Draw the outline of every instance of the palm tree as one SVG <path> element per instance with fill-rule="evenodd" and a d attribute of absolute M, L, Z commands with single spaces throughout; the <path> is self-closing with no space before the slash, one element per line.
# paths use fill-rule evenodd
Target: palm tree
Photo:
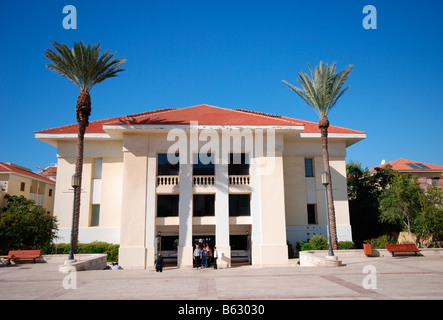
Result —
<path fill-rule="evenodd" d="M 338 100 L 349 88 L 349 86 L 341 90 L 345 82 L 346 82 L 353 67 L 351 64 L 344 69 L 336 74 L 336 62 L 330 66 L 321 62 L 314 72 L 309 64 L 309 69 L 311 74 L 311 78 L 305 73 L 301 71 L 297 80 L 301 84 L 302 89 L 296 87 L 283 80 L 283 82 L 299 95 L 319 116 L 319 128 L 321 132 L 321 138 L 324 168 L 330 178 L 330 172 L 328 146 L 328 133 L 329 121 L 327 116 L 329 112 L 336 104 Z M 332 244 L 336 249 L 337 243 L 336 221 L 332 190 L 332 182 L 331 178 L 327 187 L 327 193 L 329 217 L 329 221 L 331 232 L 331 238 Z"/>
<path fill-rule="evenodd" d="M 43 54 L 52 62 L 45 65 L 48 69 L 66 78 L 78 86 L 80 90 L 77 101 L 76 108 L 76 117 L 78 125 L 77 151 L 76 158 L 75 172 L 79 177 L 79 186 L 76 190 L 76 196 L 74 218 L 74 228 L 73 252 L 77 251 L 80 206 L 81 183 L 83 160 L 84 135 L 89 122 L 89 117 L 91 113 L 91 103 L 90 90 L 97 84 L 109 78 L 118 76 L 118 73 L 125 70 L 119 68 L 126 60 L 122 58 L 113 58 L 115 54 L 107 50 L 102 54 L 100 54 L 100 42 L 94 46 L 89 45 L 85 46 L 81 41 L 74 43 L 72 50 L 65 44 L 54 42 L 53 46 L 56 51 L 49 49 Z"/>

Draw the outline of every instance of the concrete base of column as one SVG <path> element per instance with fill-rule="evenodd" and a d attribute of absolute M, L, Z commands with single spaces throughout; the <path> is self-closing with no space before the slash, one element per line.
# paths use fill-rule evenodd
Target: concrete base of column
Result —
<path fill-rule="evenodd" d="M 193 248 L 192 246 L 188 246 L 182 247 L 178 246 L 177 259 L 177 267 L 180 268 L 192 268 L 193 266 Z"/>
<path fill-rule="evenodd" d="M 231 247 L 229 246 L 223 246 L 217 245 L 218 256 L 217 261 L 217 268 L 221 269 L 222 268 L 229 268 L 231 265 Z"/>
<path fill-rule="evenodd" d="M 277 266 L 288 265 L 288 252 L 287 245 L 264 245 L 260 246 L 252 246 L 252 264 L 255 266 Z"/>
<path fill-rule="evenodd" d="M 152 246 L 146 248 L 146 259 L 145 263 L 146 269 L 153 270 L 155 266 L 155 261 L 156 257 L 155 254 L 155 250 L 154 246 Z"/>
<path fill-rule="evenodd" d="M 121 246 L 119 249 L 119 265 L 124 269 L 145 269 L 146 257 L 146 247 L 131 247 Z"/>

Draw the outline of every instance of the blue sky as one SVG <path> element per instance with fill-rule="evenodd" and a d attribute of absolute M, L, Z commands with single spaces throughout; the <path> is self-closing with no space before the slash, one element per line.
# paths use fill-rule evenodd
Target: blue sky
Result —
<path fill-rule="evenodd" d="M 33 132 L 75 122 L 75 102 L 79 92 L 75 85 L 46 69 L 47 60 L 43 54 L 56 41 L 72 46 L 74 41 L 96 44 L 99 40 L 103 49 L 108 49 L 127 59 L 125 72 L 96 86 L 92 91 L 92 120 L 169 107 L 185 107 L 202 103 L 229 108 L 240 108 L 276 114 L 318 122 L 317 116 L 281 79 L 297 85 L 298 72 L 323 61 L 329 63 L 336 62 L 339 70 L 352 63 L 354 67 L 347 84 L 352 86 L 329 115 L 331 124 L 367 132 L 367 139 L 348 148 L 348 160 L 356 160 L 369 167 L 379 164 L 382 159 L 389 161 L 402 158 L 443 165 L 442 131 L 443 21 L 441 17 L 443 2 L 434 0 L 412 1 L 377 0 L 257 1 L 185 1 L 181 0 L 113 1 L 24 1 L 0 0 L 0 31 L 2 42 L 0 49 L 0 116 L 2 128 L 0 161 L 17 163 L 35 170 L 57 161 L 55 148 L 35 139 Z M 77 8 L 77 30 L 64 30 L 62 8 L 69 4 Z M 363 29 L 363 7 L 369 4 L 377 8 L 377 30 Z"/>

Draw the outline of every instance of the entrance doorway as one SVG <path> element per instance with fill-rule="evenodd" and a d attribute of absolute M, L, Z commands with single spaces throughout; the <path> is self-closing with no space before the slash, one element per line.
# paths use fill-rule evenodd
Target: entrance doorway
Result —
<path fill-rule="evenodd" d="M 156 237 L 156 254 L 161 253 L 164 259 L 165 265 L 165 267 L 176 267 L 177 265 L 177 257 L 178 239 L 178 235 L 176 236 L 160 236 Z"/>
<path fill-rule="evenodd" d="M 235 266 L 243 265 L 247 265 L 252 263 L 251 258 L 251 243 L 249 235 L 230 235 L 231 257 L 231 265 L 237 265 Z"/>

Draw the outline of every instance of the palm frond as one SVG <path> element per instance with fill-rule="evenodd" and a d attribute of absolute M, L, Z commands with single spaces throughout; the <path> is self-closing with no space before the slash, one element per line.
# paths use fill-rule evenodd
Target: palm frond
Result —
<path fill-rule="evenodd" d="M 52 62 L 47 64 L 47 68 L 58 74 L 65 77 L 77 85 L 82 90 L 90 91 L 92 87 L 108 78 L 115 77 L 121 72 L 127 69 L 119 68 L 127 60 L 123 58 L 114 58 L 115 53 L 111 54 L 109 50 L 100 55 L 100 42 L 93 46 L 89 44 L 86 46 L 81 42 L 75 42 L 71 50 L 66 44 L 61 44 L 57 42 L 52 43 L 55 50 L 48 49 L 44 55 Z"/>
<path fill-rule="evenodd" d="M 319 116 L 327 116 L 329 112 L 335 105 L 340 98 L 350 87 L 341 90 L 345 82 L 348 80 L 349 74 L 353 68 L 352 64 L 336 74 L 336 63 L 329 65 L 322 62 L 313 70 L 310 65 L 308 65 L 311 77 L 310 77 L 303 71 L 299 72 L 299 78 L 296 80 L 300 83 L 301 88 L 296 87 L 289 83 L 283 80 L 282 82 L 288 86 L 294 91 L 311 107 L 312 107 Z"/>

